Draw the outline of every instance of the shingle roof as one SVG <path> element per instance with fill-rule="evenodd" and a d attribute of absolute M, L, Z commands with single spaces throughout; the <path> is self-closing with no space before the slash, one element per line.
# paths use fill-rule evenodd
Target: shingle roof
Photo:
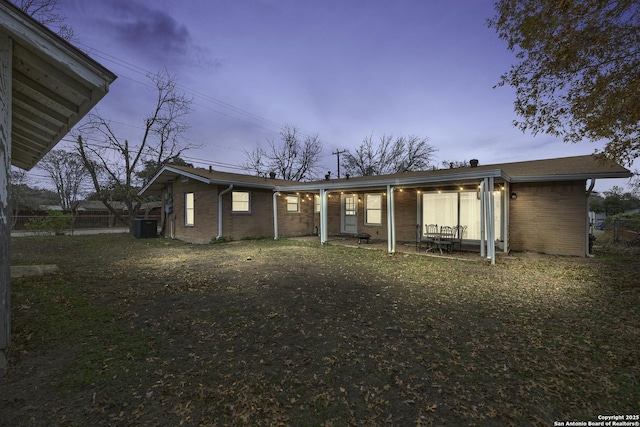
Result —
<path fill-rule="evenodd" d="M 469 181 L 491 176 L 511 182 L 557 181 L 608 178 L 627 178 L 632 176 L 630 171 L 614 162 L 603 159 L 593 155 L 569 157 L 486 165 L 474 167 L 420 171 L 377 176 L 356 177 L 307 182 L 299 182 L 248 175 L 215 171 L 199 168 L 179 166 L 165 166 L 140 193 L 159 191 L 165 183 L 181 175 L 212 184 L 248 186 L 282 191 L 293 190 L 310 190 L 322 188 L 353 188 L 386 185 L 395 185 L 446 182 Z"/>

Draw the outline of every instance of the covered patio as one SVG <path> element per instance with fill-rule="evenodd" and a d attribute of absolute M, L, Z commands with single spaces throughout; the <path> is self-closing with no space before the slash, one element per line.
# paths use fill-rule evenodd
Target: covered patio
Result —
<path fill-rule="evenodd" d="M 329 181 L 287 186 L 280 190 L 289 192 L 293 191 L 314 192 L 316 200 L 316 210 L 319 215 L 319 236 L 321 243 L 336 242 L 343 236 L 372 235 L 375 242 L 385 241 L 388 253 L 394 253 L 399 250 L 401 244 L 415 242 L 416 226 L 424 233 L 426 223 L 453 226 L 463 225 L 469 232 L 462 242 L 466 250 L 472 250 L 495 265 L 496 250 L 508 252 L 508 205 L 509 177 L 499 169 L 483 170 L 466 168 L 455 173 L 408 173 L 398 177 L 360 177 L 333 182 Z M 276 213 L 274 236 L 278 236 Z M 341 225 L 338 234 L 335 224 L 339 219 Z M 310 188 L 315 183 L 318 188 Z"/>

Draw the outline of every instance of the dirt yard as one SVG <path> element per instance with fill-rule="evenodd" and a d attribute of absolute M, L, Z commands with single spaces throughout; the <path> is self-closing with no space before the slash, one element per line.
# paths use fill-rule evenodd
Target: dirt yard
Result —
<path fill-rule="evenodd" d="M 198 246 L 162 239 L 137 239 L 124 235 L 13 238 L 12 244 L 13 265 L 56 264 L 60 269 L 54 274 L 12 280 L 13 343 L 8 374 L 0 380 L 0 426 L 153 426 L 200 425 L 204 426 L 481 425 L 553 425 L 554 421 L 596 421 L 599 414 L 634 414 L 640 401 L 640 283 L 638 255 L 602 253 L 596 260 L 523 254 L 499 257 L 496 267 L 472 256 L 465 260 L 415 255 L 411 250 L 390 256 L 383 250 L 367 250 L 300 240 L 259 240 Z"/>

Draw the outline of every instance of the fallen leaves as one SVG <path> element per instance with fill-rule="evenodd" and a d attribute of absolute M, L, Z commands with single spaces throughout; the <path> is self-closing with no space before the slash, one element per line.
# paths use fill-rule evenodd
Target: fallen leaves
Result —
<path fill-rule="evenodd" d="M 41 424 L 58 421 L 71 424 L 118 425 L 135 420 L 136 425 L 361 425 L 528 424 L 533 420 L 578 419 L 615 408 L 629 412 L 640 398 L 637 373 L 640 369 L 638 352 L 640 292 L 637 276 L 637 259 L 615 264 L 551 257 L 516 260 L 491 268 L 481 264 L 413 256 L 387 257 L 376 252 L 285 242 L 244 242 L 197 247 L 177 243 L 143 246 L 125 237 L 108 237 L 98 263 L 76 255 L 72 244 L 61 252 L 44 250 L 49 256 L 68 256 L 62 276 L 54 285 L 45 279 L 36 286 L 19 281 L 14 286 L 14 344 L 22 356 L 15 363 L 16 375 L 0 383 L 0 396 L 9 387 L 27 401 L 49 398 L 56 408 L 55 418 L 44 408 L 31 414 Z M 50 354 L 54 346 L 66 349 L 65 356 L 78 362 L 66 368 L 60 364 L 60 376 L 68 378 L 83 370 L 91 373 L 91 381 L 69 383 L 65 387 L 34 391 L 26 374 L 35 370 L 30 354 Z M 1 402 L 0 423 L 11 424 L 25 414 L 18 408 L 9 408 Z M 66 327 L 72 317 L 81 315 L 83 326 L 43 338 L 53 328 Z M 113 315 L 108 318 L 91 314 L 107 308 Z M 55 383 L 55 377 L 47 377 L 41 384 Z M 628 282 L 617 288 L 618 276 Z"/>

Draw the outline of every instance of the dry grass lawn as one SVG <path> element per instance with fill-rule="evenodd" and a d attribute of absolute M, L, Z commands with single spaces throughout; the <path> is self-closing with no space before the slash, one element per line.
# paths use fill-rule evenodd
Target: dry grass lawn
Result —
<path fill-rule="evenodd" d="M 9 372 L 0 382 L 0 425 L 149 426 L 201 425 L 205 426 L 456 425 L 553 425 L 553 421 L 594 420 L 600 414 L 637 414 L 640 397 L 640 259 L 633 247 L 626 252 L 598 246 L 598 258 L 589 259 L 520 254 L 499 257 L 496 267 L 479 260 L 465 261 L 358 249 L 293 240 L 258 240 L 199 246 L 164 239 L 138 240 L 126 235 L 16 238 L 12 242 L 13 264 L 58 264 L 59 273 L 12 280 L 13 343 Z"/>

